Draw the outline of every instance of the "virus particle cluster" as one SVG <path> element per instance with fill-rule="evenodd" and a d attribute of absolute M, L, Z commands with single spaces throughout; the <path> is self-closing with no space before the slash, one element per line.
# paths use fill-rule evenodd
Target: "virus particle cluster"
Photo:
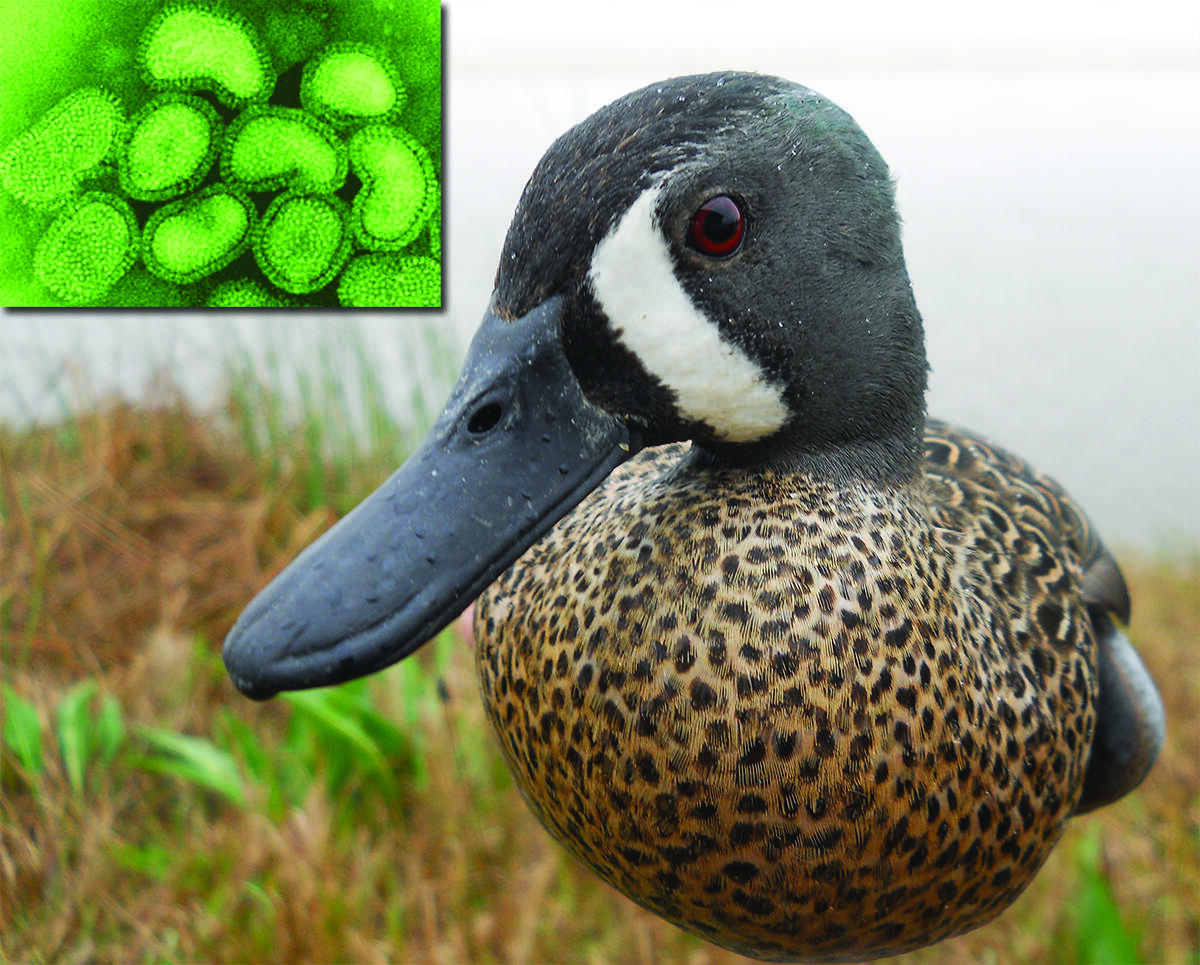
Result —
<path fill-rule="evenodd" d="M 310 24 L 298 35 L 284 6 L 265 17 L 265 44 L 252 24 L 223 2 L 167 2 L 142 29 L 133 50 L 139 78 L 148 90 L 131 117 L 115 94 L 97 85 L 70 91 L 0 153 L 0 187 L 35 217 L 49 219 L 32 259 L 33 272 L 45 289 L 66 304 L 115 304 L 110 298 L 151 297 L 155 285 L 121 281 L 143 272 L 180 290 L 162 303 L 238 307 L 290 306 L 302 295 L 360 307 L 440 305 L 441 193 L 430 151 L 403 125 L 409 100 L 403 77 L 385 46 L 331 37 Z M 299 80 L 283 83 L 275 65 L 283 63 Z M 441 129 L 426 118 L 411 118 L 420 130 Z"/>

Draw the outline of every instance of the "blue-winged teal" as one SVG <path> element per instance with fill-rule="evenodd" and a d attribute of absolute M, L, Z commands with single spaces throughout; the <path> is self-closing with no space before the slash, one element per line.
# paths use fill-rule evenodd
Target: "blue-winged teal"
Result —
<path fill-rule="evenodd" d="M 925 419 L 926 362 L 921 321 L 907 277 L 888 169 L 850 116 L 811 90 L 774 77 L 728 73 L 674 79 L 622 97 L 559 138 L 532 173 L 506 239 L 492 300 L 456 388 L 425 443 L 377 492 L 302 555 L 248 607 L 224 646 L 234 682 L 251 697 L 339 682 L 384 668 L 415 650 L 476 597 L 477 667 L 488 712 L 527 801 L 548 830 L 608 882 L 668 920 L 743 954 L 780 959 L 857 959 L 898 953 L 980 925 L 1000 912 L 1029 882 L 1072 816 L 1115 800 L 1141 782 L 1161 746 L 1164 715 L 1151 679 L 1120 629 L 1130 606 L 1118 568 L 1066 492 L 1016 458 L 963 431 Z"/>

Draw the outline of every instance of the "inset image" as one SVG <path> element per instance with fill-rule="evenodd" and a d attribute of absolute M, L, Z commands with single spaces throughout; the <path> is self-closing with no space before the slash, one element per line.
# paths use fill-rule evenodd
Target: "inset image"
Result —
<path fill-rule="evenodd" d="M 7 307 L 437 307 L 441 305 L 442 23 L 438 0 L 152 0 L 115 4 L 108 0 L 48 0 L 14 7 L 4 29 L 21 38 L 19 62 L 0 65 L 5 104 L 0 126 L 0 305 Z"/>

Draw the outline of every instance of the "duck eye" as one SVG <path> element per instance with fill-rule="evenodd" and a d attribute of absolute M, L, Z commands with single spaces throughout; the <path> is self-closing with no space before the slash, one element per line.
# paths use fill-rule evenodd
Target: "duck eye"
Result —
<path fill-rule="evenodd" d="M 743 213 L 736 201 L 725 195 L 719 195 L 704 202 L 691 217 L 686 239 L 688 245 L 703 254 L 713 257 L 725 257 L 734 253 L 740 245 L 744 234 L 745 222 Z"/>

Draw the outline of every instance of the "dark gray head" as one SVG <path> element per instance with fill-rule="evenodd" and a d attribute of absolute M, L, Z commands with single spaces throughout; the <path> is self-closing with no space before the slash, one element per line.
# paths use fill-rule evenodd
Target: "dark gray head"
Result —
<path fill-rule="evenodd" d="M 779 78 L 747 73 L 719 73 L 678 78 L 644 88 L 612 102 L 558 139 L 539 163 L 523 193 L 502 252 L 493 309 L 519 318 L 554 294 L 563 296 L 562 328 L 566 354 L 590 402 L 642 425 L 650 442 L 690 438 L 733 459 L 800 458 L 835 474 L 904 475 L 915 469 L 923 421 L 926 371 L 922 329 L 903 260 L 893 188 L 885 162 L 850 116 L 815 91 Z M 711 198 L 730 198 L 744 217 L 744 235 L 730 254 L 706 255 L 691 236 L 696 215 Z"/>
<path fill-rule="evenodd" d="M 224 659 L 238 687 L 253 696 L 336 683 L 380 669 L 412 652 L 458 614 L 487 584 L 642 445 L 692 438 L 705 458 L 726 463 L 771 464 L 835 481 L 897 482 L 919 471 L 925 367 L 921 327 L 902 258 L 892 187 L 883 161 L 850 117 L 818 94 L 780 79 L 742 72 L 676 78 L 620 98 L 567 133 L 549 149 L 525 189 L 505 243 L 492 300 L 452 395 L 423 445 L 379 490 L 305 552 L 248 606 L 225 642 Z"/>

